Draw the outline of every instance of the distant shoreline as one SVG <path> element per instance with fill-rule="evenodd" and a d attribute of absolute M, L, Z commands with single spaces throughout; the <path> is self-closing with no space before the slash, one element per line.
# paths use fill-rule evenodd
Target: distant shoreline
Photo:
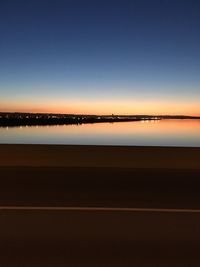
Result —
<path fill-rule="evenodd" d="M 108 123 L 117 122 L 140 121 L 152 120 L 173 119 L 200 119 L 200 116 L 191 116 L 179 115 L 175 116 L 165 115 L 158 116 L 148 115 L 94 115 L 84 115 L 62 114 L 36 113 L 18 113 L 0 112 L 0 127 L 4 127 L 27 126 L 35 126 L 42 125 L 40 126 L 53 125 L 76 125 L 94 123 L 103 123 L 107 122 Z"/>

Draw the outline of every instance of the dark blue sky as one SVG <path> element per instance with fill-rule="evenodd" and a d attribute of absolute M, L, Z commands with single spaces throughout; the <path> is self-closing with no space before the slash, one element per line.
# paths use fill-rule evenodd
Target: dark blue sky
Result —
<path fill-rule="evenodd" d="M 43 111 L 97 113 L 173 113 L 189 113 L 200 114 L 200 0 L 159 0 L 120 0 L 94 1 L 59 0 L 55 1 L 33 0 L 20 1 L 8 0 L 0 0 L 0 110 Z"/>

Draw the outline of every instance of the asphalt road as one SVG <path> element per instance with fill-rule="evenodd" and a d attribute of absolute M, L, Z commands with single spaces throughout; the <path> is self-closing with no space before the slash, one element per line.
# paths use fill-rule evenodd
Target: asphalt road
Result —
<path fill-rule="evenodd" d="M 146 266 L 150 267 L 171 266 L 191 267 L 200 266 L 200 184 L 199 149 L 145 148 L 117 148 L 22 146 L 0 146 L 0 266 L 6 267 L 43 266 L 47 267 L 56 266 Z"/>
<path fill-rule="evenodd" d="M 104 168 L 75 168 L 23 167 L 0 167 L 1 176 L 0 183 L 0 266 L 49 266 L 149 266 L 200 266 L 200 210 L 199 171 L 165 170 L 152 170 Z"/>
<path fill-rule="evenodd" d="M 8 166 L 0 168 L 0 206 L 37 206 L 80 207 L 113 207 L 146 208 L 169 208 L 200 209 L 200 170 L 149 169 L 114 168 L 80 167 L 32 167 Z"/>
<path fill-rule="evenodd" d="M 200 256 L 199 252 L 200 244 L 200 213 L 181 212 L 143 211 L 119 211 L 93 210 L 89 211 L 77 210 L 66 211 L 62 210 L 13 210 L 0 210 L 0 266 L 200 266 Z"/>

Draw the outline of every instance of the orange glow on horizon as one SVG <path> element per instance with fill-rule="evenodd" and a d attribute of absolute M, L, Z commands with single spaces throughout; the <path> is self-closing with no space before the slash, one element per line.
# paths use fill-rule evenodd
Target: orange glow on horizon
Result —
<path fill-rule="evenodd" d="M 111 114 L 128 115 L 134 114 L 137 115 L 141 114 L 152 115 L 183 115 L 200 116 L 200 112 L 199 103 L 188 103 L 184 102 L 176 103 L 175 102 L 171 103 L 166 101 L 155 102 L 149 101 L 101 101 L 72 101 L 68 102 L 64 101 L 58 101 L 55 103 L 52 102 L 38 103 L 33 104 L 32 102 L 25 102 L 9 104 L 10 103 L 0 103 L 0 112 L 14 112 L 47 113 L 73 114 L 88 114 L 107 115 Z"/>

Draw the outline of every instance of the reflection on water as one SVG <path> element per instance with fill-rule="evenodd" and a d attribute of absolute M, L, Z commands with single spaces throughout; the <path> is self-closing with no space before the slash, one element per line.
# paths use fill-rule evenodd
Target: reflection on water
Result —
<path fill-rule="evenodd" d="M 161 120 L 159 121 L 144 121 L 128 122 L 106 123 L 75 125 L 49 126 L 32 126 L 10 127 L 0 128 L 0 143 L 14 143 L 37 144 L 72 144 L 95 145 L 125 145 L 132 146 L 136 145 L 143 146 L 183 146 L 200 147 L 200 120 Z"/>

